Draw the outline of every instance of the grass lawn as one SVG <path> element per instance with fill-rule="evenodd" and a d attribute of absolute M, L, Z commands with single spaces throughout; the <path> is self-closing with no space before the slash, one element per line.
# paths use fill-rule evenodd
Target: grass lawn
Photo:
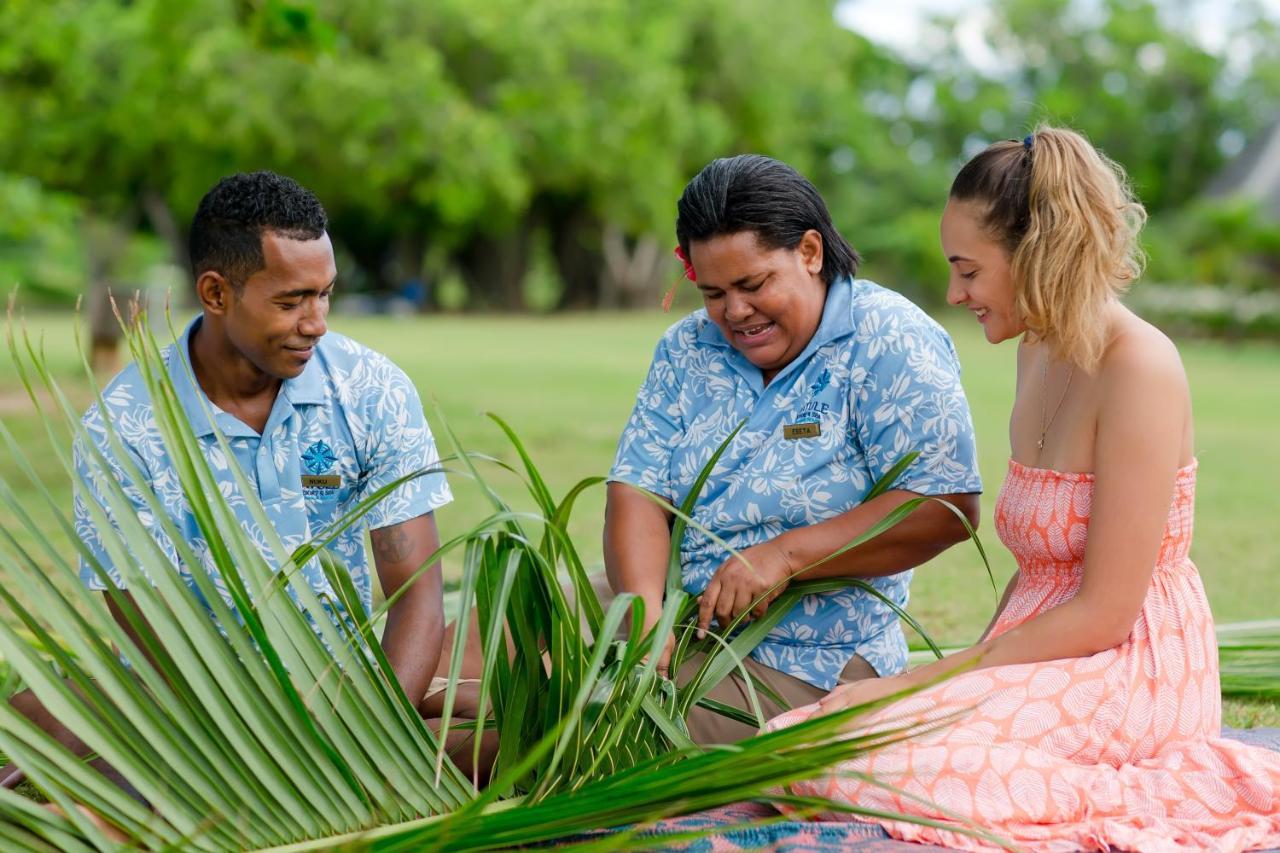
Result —
<path fill-rule="evenodd" d="M 399 318 L 332 318 L 332 327 L 390 355 L 416 382 L 443 450 L 447 445 L 433 401 L 468 447 L 518 463 L 497 427 L 482 415 L 488 410 L 503 416 L 521 436 L 554 493 L 561 494 L 583 477 L 606 473 L 620 432 L 658 336 L 677 317 L 650 312 L 624 315 L 593 314 L 541 318 L 440 316 Z M 1219 622 L 1280 617 L 1280 540 L 1268 532 L 1275 509 L 1271 482 L 1280 469 L 1276 422 L 1280 422 L 1280 347 L 1189 342 L 1181 346 L 1195 401 L 1199 477 L 1196 539 L 1193 551 Z M 953 314 L 945 318 L 964 364 L 964 381 L 974 415 L 985 484 L 983 535 L 1000 588 L 1013 570 L 1013 560 L 999 544 L 989 523 L 1007 459 L 1007 419 L 1013 393 L 1013 344 L 993 348 L 984 341 L 977 324 Z M 940 643 L 971 643 L 986 625 L 998 599 L 972 546 L 958 546 L 917 571 L 911 610 Z M 24 397 L 7 356 L 0 359 L 0 416 L 31 456 L 58 504 L 70 506 L 68 481 L 43 436 L 43 427 Z M 37 316 L 27 321 L 31 330 L 44 329 L 46 355 L 79 406 L 90 396 L 77 374 L 70 316 Z M 572 531 L 588 564 L 599 564 L 603 490 L 597 487 L 580 499 Z M 474 485 L 458 475 L 452 478 L 456 501 L 437 514 L 446 536 L 480 519 L 488 507 Z M 1229 701 L 1226 720 L 1234 725 L 1280 725 L 1280 710 L 1270 704 Z M 495 470 L 493 482 L 508 499 L 524 506 L 516 479 Z M 0 475 L 16 486 L 22 478 L 7 451 L 0 459 Z M 36 516 L 52 528 L 52 511 Z"/>

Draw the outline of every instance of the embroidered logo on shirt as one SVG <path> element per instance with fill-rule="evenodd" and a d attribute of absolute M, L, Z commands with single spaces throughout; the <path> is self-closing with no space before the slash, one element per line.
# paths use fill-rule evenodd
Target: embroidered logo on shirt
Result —
<path fill-rule="evenodd" d="M 309 473 L 301 475 L 301 484 L 304 489 L 314 489 L 333 490 L 339 488 L 341 481 L 339 475 L 326 473 L 333 467 L 337 459 L 331 448 L 323 441 L 318 441 L 307 448 L 302 455 L 302 461 L 304 466 Z"/>
<path fill-rule="evenodd" d="M 328 472 L 337 460 L 331 448 L 324 441 L 317 441 L 305 450 L 302 456 L 302 460 L 308 472 L 313 475 L 319 475 Z"/>
<path fill-rule="evenodd" d="M 793 424 L 783 425 L 783 438 L 790 440 L 820 436 L 823 416 L 831 410 L 828 403 L 817 402 L 814 398 L 829 386 L 831 377 L 829 370 L 824 368 L 816 379 L 808 388 L 808 399 Z"/>

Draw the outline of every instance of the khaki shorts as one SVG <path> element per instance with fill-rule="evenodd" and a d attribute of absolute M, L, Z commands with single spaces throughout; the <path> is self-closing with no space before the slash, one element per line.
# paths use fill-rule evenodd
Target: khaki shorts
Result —
<path fill-rule="evenodd" d="M 766 721 L 788 710 L 815 702 L 829 691 L 777 670 L 749 657 L 742 664 L 757 681 L 762 682 L 787 704 L 780 704 L 763 691 L 756 689 L 756 696 Z M 691 738 L 700 745 L 732 743 L 756 735 L 759 727 L 729 718 L 715 711 L 695 705 L 688 716 L 687 723 Z M 707 698 L 751 713 L 751 705 L 742 672 L 737 667 L 706 694 Z M 844 668 L 839 679 L 841 683 L 877 676 L 875 670 L 862 657 L 855 655 Z M 677 684 L 684 685 L 694 676 L 705 657 L 705 653 L 697 653 L 685 661 L 674 678 Z M 607 610 L 615 595 L 604 574 L 592 576 L 592 585 L 603 608 Z M 566 594 L 573 600 L 572 584 L 566 584 Z"/>

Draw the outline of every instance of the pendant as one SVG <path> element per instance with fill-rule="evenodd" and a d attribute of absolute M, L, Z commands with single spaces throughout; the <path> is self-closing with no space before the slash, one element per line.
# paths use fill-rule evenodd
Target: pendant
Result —
<path fill-rule="evenodd" d="M 1038 440 L 1037 445 L 1037 446 L 1039 450 L 1043 450 L 1044 446 L 1044 439 L 1043 437 Z"/>

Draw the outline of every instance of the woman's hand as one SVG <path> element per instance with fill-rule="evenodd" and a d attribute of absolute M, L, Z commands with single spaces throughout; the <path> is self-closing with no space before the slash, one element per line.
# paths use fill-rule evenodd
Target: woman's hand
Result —
<path fill-rule="evenodd" d="M 910 688 L 911 684 L 901 676 L 863 679 L 838 686 L 818 701 L 820 714 L 828 714 L 877 701 L 891 695 Z"/>
<path fill-rule="evenodd" d="M 714 616 L 722 628 L 749 608 L 756 619 L 762 617 L 771 603 L 786 589 L 794 572 L 790 556 L 778 541 L 780 537 L 746 549 L 720 566 L 699 598 L 698 637 L 702 639 Z M 751 606 L 763 594 L 763 599 Z"/>

